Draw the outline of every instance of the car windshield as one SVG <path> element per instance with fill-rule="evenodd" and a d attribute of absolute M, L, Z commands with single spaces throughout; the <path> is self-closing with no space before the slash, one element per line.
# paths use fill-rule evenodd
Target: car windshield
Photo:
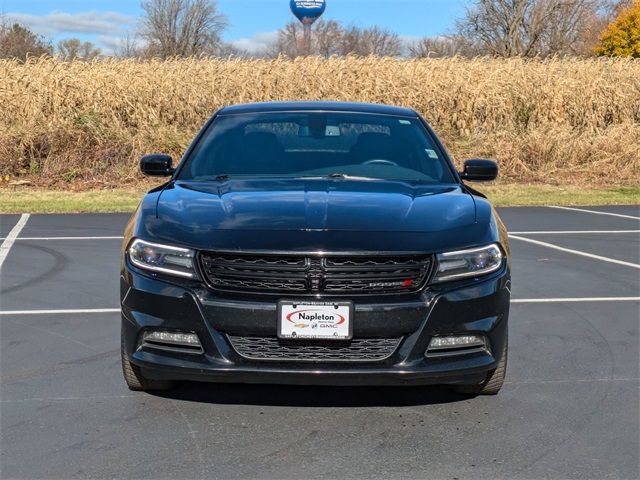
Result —
<path fill-rule="evenodd" d="M 290 112 L 229 115 L 218 116 L 203 135 L 179 172 L 178 180 L 207 181 L 230 177 L 263 177 L 267 176 L 300 178 L 313 177 L 379 179 L 401 180 L 425 183 L 454 183 L 454 177 L 440 150 L 419 118 L 367 114 L 330 112 Z"/>

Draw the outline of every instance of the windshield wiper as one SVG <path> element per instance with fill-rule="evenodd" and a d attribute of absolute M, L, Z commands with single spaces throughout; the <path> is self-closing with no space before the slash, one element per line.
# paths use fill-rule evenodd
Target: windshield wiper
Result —
<path fill-rule="evenodd" d="M 380 178 L 369 177 L 361 176 L 357 176 L 341 173 L 336 172 L 336 173 L 327 174 L 309 175 L 303 175 L 290 178 L 301 179 L 325 179 L 348 180 L 359 180 L 364 181 L 383 180 Z"/>
<path fill-rule="evenodd" d="M 380 180 L 380 178 L 367 177 L 363 176 L 358 176 L 350 175 L 342 173 L 336 173 L 333 173 L 326 175 L 326 178 L 334 179 L 355 180 L 371 181 L 372 180 Z"/>

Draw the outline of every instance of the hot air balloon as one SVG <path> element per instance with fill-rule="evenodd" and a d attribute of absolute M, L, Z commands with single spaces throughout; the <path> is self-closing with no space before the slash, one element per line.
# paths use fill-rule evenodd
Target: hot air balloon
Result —
<path fill-rule="evenodd" d="M 290 0 L 290 7 L 292 12 L 304 26 L 305 40 L 307 53 L 310 53 L 311 49 L 311 27 L 323 14 L 326 8 L 326 0 Z"/>

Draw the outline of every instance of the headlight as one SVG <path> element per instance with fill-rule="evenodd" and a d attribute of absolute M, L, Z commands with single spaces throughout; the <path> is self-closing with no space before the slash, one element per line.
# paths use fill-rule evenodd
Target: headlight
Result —
<path fill-rule="evenodd" d="M 157 244 L 137 239 L 131 243 L 128 252 L 129 258 L 132 264 L 142 269 L 190 278 L 194 278 L 196 275 L 194 267 L 194 257 L 195 253 L 193 250 L 165 245 Z"/>
<path fill-rule="evenodd" d="M 503 258 L 502 252 L 497 244 L 493 244 L 485 247 L 437 254 L 437 270 L 432 282 L 441 282 L 479 276 L 491 273 L 497 270 L 501 267 Z"/>

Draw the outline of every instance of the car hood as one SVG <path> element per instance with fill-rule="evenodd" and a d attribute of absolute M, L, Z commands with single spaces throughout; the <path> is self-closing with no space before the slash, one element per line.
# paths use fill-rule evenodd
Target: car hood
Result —
<path fill-rule="evenodd" d="M 347 251 L 355 249 L 383 251 L 400 250 L 424 251 L 426 238 L 431 246 L 469 243 L 471 238 L 477 238 L 483 229 L 476 220 L 476 206 L 472 196 L 462 191 L 458 185 L 427 186 L 395 181 L 301 180 L 261 179 L 257 180 L 230 180 L 223 183 L 179 182 L 168 185 L 157 199 L 157 218 L 146 218 L 143 233 L 155 238 L 203 249 L 248 249 L 306 250 L 329 249 Z"/>

